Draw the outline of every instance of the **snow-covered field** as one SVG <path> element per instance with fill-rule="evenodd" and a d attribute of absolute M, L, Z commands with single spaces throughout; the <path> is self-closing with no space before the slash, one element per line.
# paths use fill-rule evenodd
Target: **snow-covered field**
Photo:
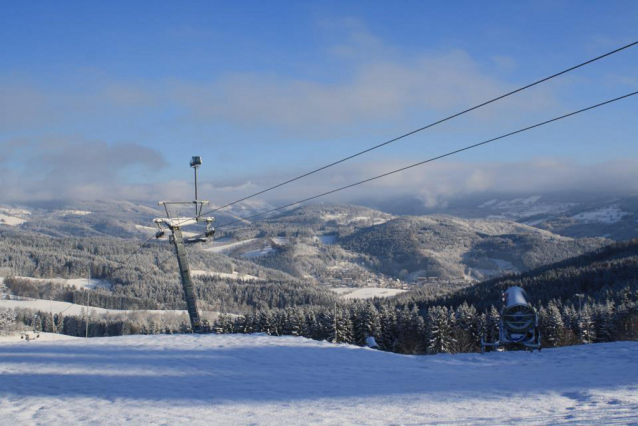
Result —
<path fill-rule="evenodd" d="M 297 337 L 273 337 L 258 335 L 158 335 L 5 343 L 0 343 L 0 418 L 3 424 L 166 424 L 239 425 L 379 424 L 636 424 L 638 418 L 638 341 L 554 349 L 532 354 L 523 352 L 426 356 L 404 356 L 345 345 L 338 346 Z"/>
<path fill-rule="evenodd" d="M 201 250 L 217 253 L 226 253 L 232 250 L 245 245 L 253 243 L 257 239 L 249 239 L 247 240 L 234 242 L 220 241 L 214 241 L 211 245 L 207 247 Z"/>
<path fill-rule="evenodd" d="M 0 225 L 2 224 L 12 226 L 18 226 L 28 221 L 26 220 L 21 218 L 0 213 Z"/>
<path fill-rule="evenodd" d="M 242 254 L 242 257 L 247 258 L 254 258 L 264 256 L 277 251 L 274 249 L 269 245 L 265 245 L 260 248 L 253 250 L 248 251 Z"/>
<path fill-rule="evenodd" d="M 217 253 L 239 255 L 245 258 L 255 258 L 267 255 L 278 251 L 273 245 L 282 246 L 288 244 L 289 240 L 287 238 L 277 237 L 272 238 L 256 238 L 239 241 L 231 241 L 226 239 L 222 240 L 216 240 L 210 245 L 201 250 Z"/>
<path fill-rule="evenodd" d="M 585 223 L 600 223 L 611 224 L 619 222 L 623 217 L 631 213 L 624 212 L 617 206 L 607 206 L 609 207 L 602 208 L 598 210 L 580 213 L 574 216 L 574 218 Z"/>
<path fill-rule="evenodd" d="M 26 334 L 32 339 L 36 339 L 38 342 L 60 340 L 70 340 L 77 339 L 74 337 L 60 334 L 50 333 L 35 333 L 30 330 L 23 332 Z M 18 332 L 8 335 L 0 334 L 0 346 L 4 343 L 15 343 L 19 341 L 24 341 L 20 338 L 22 333 Z"/>
<path fill-rule="evenodd" d="M 47 312 L 53 312 L 54 314 L 63 313 L 66 315 L 84 315 L 86 307 L 83 305 L 66 302 L 45 300 L 39 299 L 23 298 L 15 299 L 15 295 L 11 300 L 0 300 L 0 308 L 25 308 Z M 187 315 L 187 310 L 123 310 L 107 309 L 95 307 L 89 307 L 89 315 L 106 315 L 104 314 L 114 315 L 122 314 L 126 315 L 134 313 L 151 314 L 168 314 Z"/>
<path fill-rule="evenodd" d="M 259 280 L 261 279 L 253 275 L 247 274 L 241 274 L 237 272 L 229 273 L 216 272 L 204 270 L 198 270 L 196 269 L 191 271 L 192 276 L 213 276 L 223 278 L 233 279 L 247 281 L 251 281 Z"/>
<path fill-rule="evenodd" d="M 88 278 L 75 278 L 71 279 L 61 278 L 36 278 L 20 276 L 16 276 L 15 278 L 23 279 L 32 281 L 38 283 L 44 283 L 51 282 L 57 284 L 67 286 L 71 286 L 80 289 L 87 288 L 91 289 L 100 288 L 111 288 L 112 284 L 108 280 L 92 279 L 91 278 L 90 282 Z M 7 277 L 0 277 L 0 280 L 5 280 L 3 279 Z"/>
<path fill-rule="evenodd" d="M 343 298 L 350 299 L 365 299 L 377 297 L 390 297 L 404 292 L 407 290 L 389 288 L 369 287 L 358 288 L 342 287 L 329 288 L 334 292 L 338 294 Z"/>

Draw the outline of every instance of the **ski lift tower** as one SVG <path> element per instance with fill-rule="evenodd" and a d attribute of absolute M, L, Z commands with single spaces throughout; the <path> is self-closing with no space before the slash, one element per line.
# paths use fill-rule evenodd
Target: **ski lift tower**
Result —
<path fill-rule="evenodd" d="M 184 290 L 187 307 L 193 332 L 198 333 L 203 332 L 201 316 L 197 303 L 197 299 L 192 282 L 190 270 L 185 247 L 188 244 L 198 243 L 207 241 L 208 238 L 213 236 L 215 231 L 212 225 L 214 219 L 211 217 L 202 217 L 203 207 L 210 202 L 198 200 L 197 183 L 197 170 L 202 165 L 201 157 L 193 155 L 190 165 L 194 170 L 195 176 L 195 200 L 191 202 L 186 201 L 182 202 L 162 201 L 157 204 L 162 205 L 165 209 L 167 217 L 154 219 L 154 223 L 158 226 L 159 230 L 154 237 L 160 238 L 165 235 L 166 230 L 170 230 L 171 234 L 168 239 L 174 246 L 177 257 L 182 285 Z M 170 209 L 170 206 L 191 205 L 192 203 L 195 207 L 195 217 L 172 217 Z M 205 223 L 206 229 L 203 233 L 194 237 L 184 238 L 182 231 L 182 227 L 199 223 Z"/>

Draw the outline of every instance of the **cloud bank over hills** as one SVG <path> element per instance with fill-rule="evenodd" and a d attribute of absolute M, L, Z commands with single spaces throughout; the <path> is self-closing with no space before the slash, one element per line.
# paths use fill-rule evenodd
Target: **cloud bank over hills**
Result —
<path fill-rule="evenodd" d="M 160 151 L 133 143 L 110 144 L 100 141 L 89 141 L 79 137 L 68 139 L 49 138 L 33 142 L 15 139 L 1 146 L 0 168 L 3 178 L 0 187 L 0 198 L 6 203 L 18 203 L 30 201 L 118 199 L 122 200 L 155 201 L 162 199 L 189 199 L 192 195 L 192 175 L 184 166 L 184 180 L 163 181 L 162 174 L 167 166 L 167 159 Z M 365 203 L 367 199 L 379 202 L 401 198 L 420 200 L 424 208 L 442 208 L 451 200 L 472 197 L 515 194 L 546 195 L 565 193 L 616 195 L 630 195 L 638 192 L 638 160 L 632 158 L 585 164 L 563 159 L 546 158 L 520 162 L 436 162 L 393 175 L 326 197 L 321 201 Z M 409 163 L 394 160 L 381 163 L 359 162 L 328 170 L 262 195 L 259 199 L 274 205 L 295 201 L 402 167 Z M 272 173 L 257 173 L 244 179 L 208 180 L 205 174 L 200 175 L 200 194 L 218 204 L 234 201 L 295 176 L 289 172 L 279 171 Z"/>

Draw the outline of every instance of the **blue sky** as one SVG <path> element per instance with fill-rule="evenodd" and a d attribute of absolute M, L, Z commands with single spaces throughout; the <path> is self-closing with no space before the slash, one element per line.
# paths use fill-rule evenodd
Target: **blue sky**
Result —
<path fill-rule="evenodd" d="M 0 2 L 0 6 L 0 169 L 7 183 L 0 192 L 0 199 L 113 197 L 147 199 L 182 192 L 191 176 L 187 165 L 191 155 L 202 155 L 204 190 L 221 203 L 378 143 L 592 57 L 637 40 L 638 3 L 633 1 L 599 2 L 424 2 L 286 1 L 198 2 Z M 493 190 L 552 190 L 552 179 L 528 183 L 521 170 L 532 178 L 541 172 L 570 182 L 573 187 L 585 186 L 592 173 L 612 188 L 631 184 L 638 159 L 638 99 L 630 100 L 447 160 L 442 164 L 361 191 L 419 191 L 444 195 Z M 638 46 L 555 81 L 387 147 L 270 195 L 272 202 L 362 179 L 638 89 Z M 508 187 L 503 181 L 523 181 L 518 187 Z"/>

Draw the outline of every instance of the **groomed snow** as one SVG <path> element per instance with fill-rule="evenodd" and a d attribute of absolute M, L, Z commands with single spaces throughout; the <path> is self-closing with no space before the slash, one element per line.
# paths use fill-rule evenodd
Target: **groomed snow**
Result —
<path fill-rule="evenodd" d="M 39 342 L 47 341 L 64 340 L 69 340 L 78 339 L 75 337 L 60 334 L 40 332 L 41 333 L 35 333 L 31 331 L 25 331 L 24 334 L 28 334 L 30 338 L 34 338 Z M 27 343 L 22 340 L 22 333 L 16 331 L 16 333 L 5 335 L 0 334 L 0 344 L 7 343 L 14 343 L 22 341 L 22 342 Z"/>
<path fill-rule="evenodd" d="M 345 345 L 338 346 L 297 337 L 273 337 L 257 335 L 158 335 L 6 343 L 0 344 L 0 417 L 4 424 L 183 424 L 207 425 L 246 424 L 272 425 L 343 424 L 630 424 L 638 422 L 638 341 L 554 349 L 532 354 L 523 352 L 425 356 L 404 356 Z"/>
<path fill-rule="evenodd" d="M 202 249 L 202 250 L 217 253 L 226 253 L 232 250 L 245 245 L 252 243 L 258 239 L 249 239 L 243 241 L 233 242 L 229 242 L 225 241 L 221 242 L 219 241 L 215 241 L 208 247 Z"/>

